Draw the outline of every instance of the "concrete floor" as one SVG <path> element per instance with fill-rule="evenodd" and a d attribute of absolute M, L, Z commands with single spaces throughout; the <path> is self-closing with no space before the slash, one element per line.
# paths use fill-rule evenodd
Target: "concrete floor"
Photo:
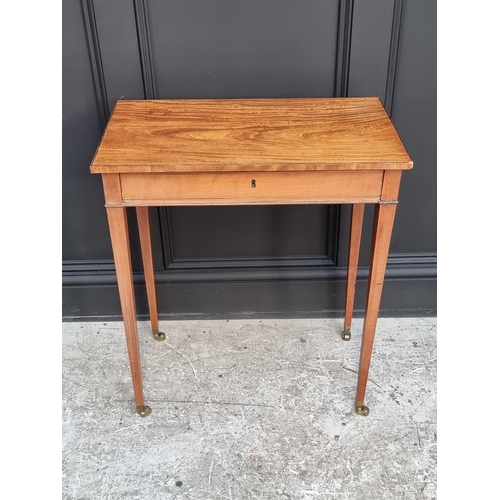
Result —
<path fill-rule="evenodd" d="M 63 323 L 63 499 L 198 499 L 209 500 L 284 499 L 399 500 L 436 498 L 436 318 L 379 319 L 366 398 L 371 413 L 367 418 L 355 414 L 354 405 L 362 321 L 354 320 L 351 342 L 340 340 L 341 319 L 278 320 L 176 321 L 160 323 L 168 338 L 161 343 L 152 338 L 147 322 L 139 323 L 145 397 L 154 412 L 144 419 L 136 414 L 122 323 Z"/>

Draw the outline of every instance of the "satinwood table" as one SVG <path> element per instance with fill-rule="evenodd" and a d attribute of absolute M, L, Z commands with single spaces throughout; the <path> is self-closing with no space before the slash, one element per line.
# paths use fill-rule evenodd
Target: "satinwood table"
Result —
<path fill-rule="evenodd" d="M 296 98 L 266 99 L 117 101 L 90 168 L 91 172 L 102 176 L 105 200 L 137 410 L 142 417 L 152 412 L 144 401 L 137 322 L 126 207 L 136 207 L 151 325 L 155 339 L 162 340 L 166 336 L 159 331 L 152 256 L 148 206 L 311 204 L 352 204 L 344 327 L 342 338 L 349 341 L 364 207 L 368 203 L 376 204 L 355 408 L 360 415 L 368 415 L 369 411 L 364 401 L 370 363 L 402 171 L 412 168 L 413 164 L 379 98 Z"/>

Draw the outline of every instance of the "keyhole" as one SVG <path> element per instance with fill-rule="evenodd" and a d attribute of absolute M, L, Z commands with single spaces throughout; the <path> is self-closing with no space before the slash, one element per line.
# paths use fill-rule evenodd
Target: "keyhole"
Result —
<path fill-rule="evenodd" d="M 251 186 L 252 188 L 256 188 L 256 181 L 254 180 L 251 181 Z"/>

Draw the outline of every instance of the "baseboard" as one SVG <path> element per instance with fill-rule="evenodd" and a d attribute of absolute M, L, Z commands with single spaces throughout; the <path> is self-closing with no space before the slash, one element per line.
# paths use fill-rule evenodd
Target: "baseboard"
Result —
<path fill-rule="evenodd" d="M 339 317 L 343 315 L 345 295 L 345 269 L 320 264 L 312 268 L 287 268 L 203 270 L 184 270 L 160 273 L 156 277 L 157 298 L 160 319 L 276 318 Z M 437 316 L 437 274 L 436 257 L 430 254 L 417 255 L 399 254 L 390 258 L 387 269 L 379 317 L 408 317 Z M 102 263 L 92 271 L 89 264 L 72 264 L 66 274 L 62 291 L 63 301 L 63 321 L 91 321 L 121 319 L 121 312 L 112 264 Z M 366 297 L 366 280 L 369 269 L 361 268 L 358 274 L 355 304 L 355 316 L 362 316 Z M 135 274 L 137 311 L 139 319 L 147 319 L 148 313 L 143 275 Z"/>

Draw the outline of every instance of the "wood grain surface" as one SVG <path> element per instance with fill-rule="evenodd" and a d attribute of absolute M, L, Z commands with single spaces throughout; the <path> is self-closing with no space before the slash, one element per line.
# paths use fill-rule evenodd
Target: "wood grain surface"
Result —
<path fill-rule="evenodd" d="M 231 99 L 225 100 L 162 100 L 118 101 L 113 112 L 91 166 L 91 173 L 150 172 L 196 172 L 334 170 L 364 170 L 411 169 L 413 164 L 379 98 L 358 98 Z"/>
<path fill-rule="evenodd" d="M 214 173 L 164 174 L 120 174 L 121 187 L 124 206 L 156 205 L 204 205 L 293 204 L 377 202 L 381 196 L 383 171 L 348 172 L 320 171 L 316 172 L 231 172 L 220 174 Z"/>
<path fill-rule="evenodd" d="M 344 330 L 351 328 L 354 308 L 355 289 L 356 285 L 359 256 L 360 248 L 365 205 L 360 203 L 352 205 L 349 245 L 348 264 L 348 268 L 346 284 L 346 301 L 344 321 Z"/>
<path fill-rule="evenodd" d="M 118 208 L 106 208 L 107 213 L 117 278 L 120 301 L 122 310 L 125 333 L 136 405 L 140 407 L 144 405 L 143 389 L 137 321 L 133 278 L 130 249 L 129 244 L 129 237 L 127 217 L 125 208 L 116 207 Z"/>
<path fill-rule="evenodd" d="M 380 304 L 382 293 L 387 262 L 397 203 L 384 203 L 375 205 L 372 241 L 372 251 L 367 290 L 367 300 L 366 304 L 359 364 L 356 402 L 364 402 L 373 347 Z"/>
<path fill-rule="evenodd" d="M 149 210 L 145 205 L 141 207 L 136 207 L 139 235 L 144 272 L 146 287 L 146 291 L 150 316 L 151 326 L 153 331 L 159 331 L 159 326 L 156 294 L 155 281 L 151 237 Z"/>

